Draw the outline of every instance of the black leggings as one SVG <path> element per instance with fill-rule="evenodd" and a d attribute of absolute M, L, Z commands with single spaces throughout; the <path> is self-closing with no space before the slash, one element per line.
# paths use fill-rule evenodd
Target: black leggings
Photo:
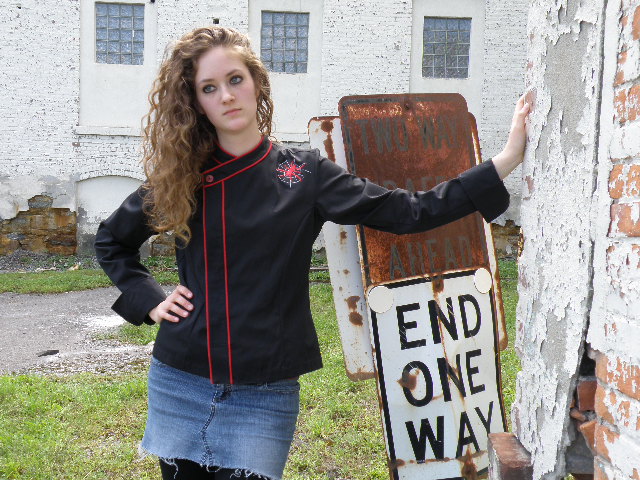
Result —
<path fill-rule="evenodd" d="M 234 469 L 217 469 L 211 468 L 207 472 L 207 468 L 201 466 L 197 463 L 187 460 L 179 459 L 174 461 L 178 466 L 168 464 L 160 460 L 160 467 L 163 480 L 230 480 L 237 470 Z M 233 476 L 233 480 L 247 478 L 243 472 L 238 476 Z"/>

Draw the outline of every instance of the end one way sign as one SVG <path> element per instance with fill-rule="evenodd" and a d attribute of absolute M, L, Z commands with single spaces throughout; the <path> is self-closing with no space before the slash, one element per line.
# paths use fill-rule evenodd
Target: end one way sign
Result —
<path fill-rule="evenodd" d="M 383 421 L 393 476 L 397 479 L 426 478 L 437 480 L 469 479 L 485 472 L 488 466 L 487 449 L 487 433 L 505 431 L 502 400 L 498 390 L 500 384 L 493 302 L 491 292 L 482 293 L 478 288 L 476 270 L 444 275 L 444 289 L 440 292 L 427 277 L 389 283 L 369 289 L 369 305 L 379 311 L 370 310 L 370 325 L 379 379 L 378 386 L 383 408 Z"/>

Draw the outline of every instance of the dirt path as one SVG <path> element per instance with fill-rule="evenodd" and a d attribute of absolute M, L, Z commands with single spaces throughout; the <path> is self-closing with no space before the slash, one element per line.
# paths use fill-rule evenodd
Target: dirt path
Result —
<path fill-rule="evenodd" d="M 151 346 L 139 346 L 125 345 L 113 340 L 96 340 L 96 336 L 125 322 L 109 308 L 120 293 L 115 287 L 58 294 L 26 294 L 0 293 L 0 304 L 3 314 L 0 318 L 0 374 L 33 372 L 63 374 L 80 372 L 113 373 L 125 371 L 147 363 L 150 355 Z"/>

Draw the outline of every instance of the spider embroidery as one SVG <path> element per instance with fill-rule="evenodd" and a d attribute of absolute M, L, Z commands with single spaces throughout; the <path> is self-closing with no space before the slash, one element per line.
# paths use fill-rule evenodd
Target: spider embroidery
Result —
<path fill-rule="evenodd" d="M 292 161 L 287 160 L 279 165 L 276 170 L 278 178 L 285 183 L 286 183 L 291 187 L 293 183 L 298 183 L 302 181 L 304 177 L 303 171 L 306 172 L 310 172 L 302 167 L 304 167 L 307 164 L 303 163 L 299 165 Z"/>

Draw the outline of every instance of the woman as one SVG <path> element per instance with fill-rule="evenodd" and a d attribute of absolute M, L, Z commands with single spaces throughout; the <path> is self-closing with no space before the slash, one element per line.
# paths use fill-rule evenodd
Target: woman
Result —
<path fill-rule="evenodd" d="M 231 29 L 216 27 L 195 29 L 179 40 L 163 64 L 150 96 L 151 107 L 145 130 L 143 163 L 149 181 L 127 198 L 121 207 L 99 226 L 95 247 L 100 264 L 122 292 L 112 308 L 132 324 L 160 323 L 149 374 L 149 411 L 142 449 L 159 457 L 163 478 L 229 478 L 235 475 L 280 479 L 284 467 L 298 415 L 298 376 L 321 367 L 321 359 L 309 307 L 308 276 L 312 243 L 326 220 L 344 224 L 360 224 L 395 233 L 410 233 L 436 227 L 478 210 L 488 222 L 506 209 L 509 198 L 501 180 L 523 160 L 527 107 L 522 97 L 517 104 L 508 143 L 500 155 L 427 192 L 390 191 L 349 174 L 318 154 L 318 150 L 286 149 L 269 141 L 273 110 L 267 71 L 250 48 L 247 37 Z M 171 230 L 175 233 L 180 284 L 168 297 L 140 263 L 138 249 L 150 235 Z"/>

